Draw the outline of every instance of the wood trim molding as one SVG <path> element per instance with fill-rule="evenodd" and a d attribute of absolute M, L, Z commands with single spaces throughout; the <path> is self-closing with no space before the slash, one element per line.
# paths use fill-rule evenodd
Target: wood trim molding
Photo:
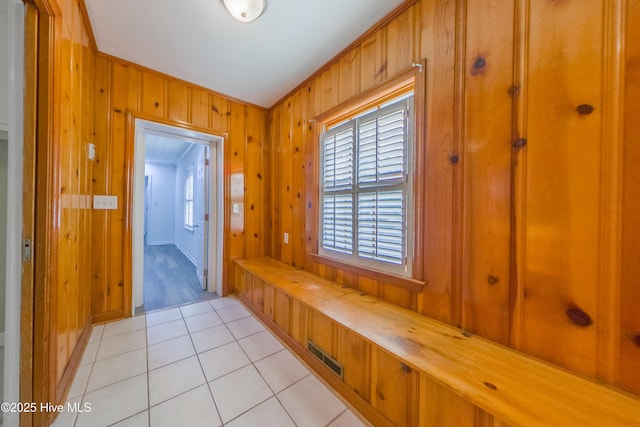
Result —
<path fill-rule="evenodd" d="M 66 369 L 60 381 L 57 386 L 56 393 L 56 402 L 63 402 L 62 398 L 66 396 L 71 386 L 81 362 L 85 349 L 89 341 L 92 329 L 92 325 L 91 322 L 87 322 L 83 329 L 77 344 L 70 358 Z M 50 415 L 50 421 L 54 420 L 57 413 L 53 412 Z"/>
<path fill-rule="evenodd" d="M 37 69 L 38 57 L 38 10 L 33 2 L 25 2 L 24 53 L 24 126 L 23 179 L 23 220 L 22 239 L 33 239 L 35 234 L 35 191 L 37 124 L 37 85 L 38 73 Z M 20 330 L 20 401 L 25 402 L 33 402 L 34 378 L 33 374 L 34 362 L 34 309 L 35 265 L 34 261 L 22 262 Z M 23 412 L 20 416 L 20 426 L 32 426 L 33 414 Z"/>
<path fill-rule="evenodd" d="M 395 275 L 382 271 L 369 268 L 366 268 L 339 261 L 316 254 L 309 254 L 311 260 L 318 263 L 331 266 L 363 276 L 371 278 L 387 284 L 391 284 L 415 292 L 421 292 L 426 283 L 422 281 L 410 278 Z"/>
<path fill-rule="evenodd" d="M 327 265 L 368 277 L 418 293 L 422 292 L 426 283 L 424 279 L 425 273 L 422 268 L 424 256 L 424 250 L 420 242 L 424 242 L 426 201 L 425 176 L 427 146 L 426 135 L 427 99 L 426 86 L 427 60 L 423 59 L 405 70 L 364 92 L 319 115 L 315 119 L 318 125 L 338 119 L 345 111 L 356 114 L 362 110 L 367 109 L 374 100 L 378 102 L 386 97 L 392 98 L 406 89 L 413 88 L 414 93 L 415 143 L 413 189 L 414 206 L 413 239 L 413 262 L 412 266 L 413 278 L 408 278 L 368 268 L 357 266 L 322 256 L 317 253 L 309 254 L 310 259 L 315 262 Z M 313 188 L 307 189 L 310 194 L 315 194 L 317 206 L 318 177 L 314 176 Z M 315 126 L 316 132 L 320 131 L 319 126 Z"/>
<path fill-rule="evenodd" d="M 124 278 L 124 306 L 123 311 L 119 317 L 130 317 L 135 313 L 132 313 L 133 271 L 133 213 L 135 154 L 135 120 L 139 119 L 218 137 L 224 140 L 223 145 L 228 142 L 228 133 L 220 133 L 184 122 L 167 119 L 127 109 L 125 121 L 125 189 L 124 197 L 125 221 L 124 245 L 123 252 Z M 98 322 L 115 319 L 115 312 L 92 317 L 92 322 Z M 228 286 L 224 280 L 220 289 L 223 296 L 228 293 Z M 223 191 L 228 192 L 228 187 L 225 182 Z"/>
<path fill-rule="evenodd" d="M 91 316 L 90 322 L 92 325 L 97 324 L 105 323 L 110 321 L 123 319 L 125 316 L 124 310 L 118 310 Z"/>
<path fill-rule="evenodd" d="M 359 94 L 315 117 L 315 120 L 320 123 L 332 122 L 339 119 L 346 111 L 350 115 L 354 115 L 368 109 L 372 103 L 381 103 L 386 101 L 386 98 L 392 98 L 403 91 L 408 92 L 408 88 L 415 86 L 415 82 L 419 73 L 426 74 L 426 59 L 424 59 L 416 64 L 375 86 Z"/>
<path fill-rule="evenodd" d="M 59 21 L 54 17 L 61 13 L 56 1 L 38 0 L 25 3 L 25 31 L 24 160 L 24 173 L 23 238 L 33 240 L 33 261 L 23 262 L 24 274 L 22 280 L 20 394 L 21 402 L 55 402 L 58 397 L 56 391 L 56 295 L 50 288 L 55 281 L 57 272 L 56 254 L 58 202 L 57 197 L 58 178 L 56 173 L 59 144 L 56 144 L 58 116 L 54 107 L 60 104 L 60 95 L 54 71 L 58 59 L 55 54 Z M 49 414 L 40 412 L 20 414 L 20 426 L 48 425 Z"/>

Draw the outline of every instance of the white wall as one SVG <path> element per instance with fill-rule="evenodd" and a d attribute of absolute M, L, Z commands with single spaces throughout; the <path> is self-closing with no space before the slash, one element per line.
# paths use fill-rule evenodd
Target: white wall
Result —
<path fill-rule="evenodd" d="M 7 144 L 8 116 L 9 58 L 9 35 L 8 4 L 7 0 L 0 0 L 0 333 L 4 334 L 5 326 L 5 300 L 6 278 L 7 214 L 7 183 L 8 177 L 7 172 L 8 142 Z M 1 340 L 4 341 L 4 335 Z"/>
<path fill-rule="evenodd" d="M 23 136 L 24 120 L 23 115 L 24 77 L 24 5 L 21 0 L 10 0 L 8 10 L 8 26 L 0 25 L 0 31 L 8 31 L 8 56 L 0 55 L 0 64 L 6 64 L 8 58 L 9 78 L 7 96 L 3 102 L 7 102 L 8 115 L 8 175 L 12 178 L 8 182 L 6 211 L 7 215 L 6 240 L 7 238 L 6 267 L 5 347 L 4 352 L 5 361 L 4 372 L 4 390 L 3 402 L 19 402 L 20 368 L 20 308 L 21 304 L 20 289 L 22 264 L 21 257 L 22 231 L 22 194 Z M 8 412 L 3 415 L 4 426 L 19 425 L 19 414 Z M 0 0 L 3 8 L 8 3 L 4 0 Z M 8 105 L 13 106 L 9 111 Z"/>
<path fill-rule="evenodd" d="M 6 268 L 7 220 L 7 207 L 8 159 L 8 144 L 6 139 L 2 139 L 2 131 L 0 131 L 0 333 L 4 333 L 5 327 L 5 296 Z"/>
<path fill-rule="evenodd" d="M 151 245 L 166 244 L 173 244 L 175 241 L 175 224 L 176 201 L 175 197 L 176 191 L 176 165 L 146 162 L 145 165 L 145 176 L 150 176 L 150 190 L 147 223 L 147 244 Z"/>
<path fill-rule="evenodd" d="M 7 0 L 0 0 L 0 131 L 8 131 L 8 86 L 9 78 L 8 53 L 9 55 L 8 7 Z M 6 204 L 1 205 L 6 207 Z"/>
<path fill-rule="evenodd" d="M 175 199 L 176 200 L 175 217 L 175 223 L 174 227 L 175 233 L 176 246 L 195 264 L 196 254 L 196 237 L 193 230 L 188 230 L 184 228 L 184 185 L 186 176 L 189 169 L 193 167 L 194 177 L 196 172 L 196 163 L 198 155 L 204 150 L 204 146 L 199 144 L 193 144 L 177 166 L 177 173 Z M 194 217 L 197 217 L 197 213 L 194 213 Z"/>

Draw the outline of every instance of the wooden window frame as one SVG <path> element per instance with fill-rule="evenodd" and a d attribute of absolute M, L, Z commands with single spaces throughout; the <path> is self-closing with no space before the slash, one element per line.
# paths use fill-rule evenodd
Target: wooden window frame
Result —
<path fill-rule="evenodd" d="M 413 253 L 410 278 L 371 268 L 340 261 L 319 254 L 320 241 L 316 239 L 315 250 L 310 255 L 311 261 L 344 270 L 416 292 L 420 292 L 426 283 L 424 279 L 424 249 L 421 244 L 424 240 L 424 216 L 426 196 L 425 192 L 426 144 L 426 60 L 424 59 L 406 70 L 378 85 L 315 117 L 316 131 L 314 143 L 318 142 L 323 126 L 329 127 L 343 121 L 348 117 L 357 115 L 375 106 L 389 101 L 401 94 L 413 90 L 414 96 L 414 124 L 413 193 Z M 315 172 L 311 192 L 315 200 L 315 205 L 319 206 L 319 170 Z M 319 212 L 315 208 L 312 220 L 318 231 L 320 218 Z M 319 152 L 317 152 L 316 164 L 319 164 Z"/>

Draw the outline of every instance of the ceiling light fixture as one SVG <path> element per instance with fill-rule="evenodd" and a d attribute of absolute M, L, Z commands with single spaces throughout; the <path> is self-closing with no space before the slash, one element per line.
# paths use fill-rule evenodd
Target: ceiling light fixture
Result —
<path fill-rule="evenodd" d="M 261 16 L 267 8 L 267 0 L 222 0 L 225 7 L 231 15 L 232 17 L 241 22 L 246 23 L 252 22 Z"/>

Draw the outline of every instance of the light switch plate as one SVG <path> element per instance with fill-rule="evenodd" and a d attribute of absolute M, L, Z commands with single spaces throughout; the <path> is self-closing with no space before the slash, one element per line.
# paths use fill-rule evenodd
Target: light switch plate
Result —
<path fill-rule="evenodd" d="M 284 243 L 287 244 L 289 243 L 289 233 L 285 232 L 284 235 Z"/>
<path fill-rule="evenodd" d="M 116 210 L 118 207 L 118 196 L 100 195 L 93 195 L 93 209 L 103 210 L 105 209 L 112 210 Z"/>

